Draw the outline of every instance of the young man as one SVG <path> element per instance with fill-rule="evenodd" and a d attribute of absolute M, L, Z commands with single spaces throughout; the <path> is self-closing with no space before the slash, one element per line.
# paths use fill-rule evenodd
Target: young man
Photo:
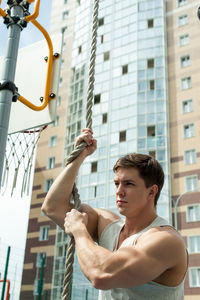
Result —
<path fill-rule="evenodd" d="M 119 159 L 114 167 L 116 192 L 116 203 L 120 214 L 126 217 L 124 222 L 116 213 L 102 209 L 95 209 L 85 204 L 81 205 L 81 212 L 76 211 L 70 201 L 70 197 L 79 168 L 86 157 L 95 151 L 97 144 L 90 129 L 83 129 L 81 134 L 77 139 L 75 145 L 85 141 L 87 146 L 79 156 L 62 171 L 51 187 L 45 199 L 42 209 L 54 222 L 64 229 L 67 234 L 74 235 L 79 263 L 83 272 L 96 289 L 100 289 L 99 300 L 111 299 L 150 300 L 182 300 L 184 296 L 184 279 L 187 269 L 187 252 L 183 241 L 179 234 L 163 219 L 156 215 L 155 207 L 164 182 L 164 175 L 160 164 L 153 158 L 147 155 L 137 154 L 131 154 Z"/>

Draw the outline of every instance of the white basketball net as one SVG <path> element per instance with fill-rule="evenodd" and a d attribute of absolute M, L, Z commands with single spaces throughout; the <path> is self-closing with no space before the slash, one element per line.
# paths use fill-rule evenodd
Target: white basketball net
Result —
<path fill-rule="evenodd" d="M 40 137 L 41 133 L 47 126 L 46 126 L 32 130 L 21 132 L 16 133 L 8 135 L 7 142 L 4 164 L 2 179 L 1 188 L 1 192 L 2 196 L 8 189 L 11 189 L 11 197 L 17 185 L 19 179 L 20 177 L 20 183 L 19 183 L 21 191 L 21 198 L 24 194 L 28 195 L 29 193 L 31 173 L 33 165 L 32 166 L 35 151 L 37 143 Z"/>

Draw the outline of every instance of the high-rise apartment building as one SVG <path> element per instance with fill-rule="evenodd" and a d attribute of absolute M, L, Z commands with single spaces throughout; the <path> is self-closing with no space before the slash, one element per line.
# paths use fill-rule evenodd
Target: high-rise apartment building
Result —
<path fill-rule="evenodd" d="M 176 226 L 184 238 L 189 250 L 189 269 L 185 283 L 185 299 L 191 300 L 198 299 L 200 292 L 200 238 L 199 173 L 198 164 L 200 153 L 199 137 L 198 98 L 199 93 L 198 78 L 198 35 L 199 21 L 196 15 L 198 5 L 197 1 L 186 0 L 182 1 L 162 0 L 115 0 L 111 1 L 101 0 L 99 6 L 98 29 L 93 114 L 93 130 L 98 143 L 98 150 L 85 161 L 80 170 L 77 182 L 82 202 L 95 207 L 103 207 L 116 211 L 112 168 L 118 157 L 130 152 L 148 153 L 158 159 L 165 171 L 165 184 L 158 203 L 157 212 Z M 74 139 L 85 125 L 89 61 L 92 25 L 93 1 L 89 0 L 74 1 L 70 0 L 60 2 L 53 0 L 51 27 L 51 33 L 63 31 L 64 37 L 63 66 L 61 73 L 60 88 L 59 93 L 62 105 L 58 106 L 59 123 L 58 127 L 51 127 L 43 135 L 38 146 L 34 183 L 22 288 L 22 299 L 32 299 L 34 280 L 38 281 L 41 271 L 41 262 L 35 270 L 36 259 L 45 251 L 47 259 L 44 271 L 44 291 L 48 290 L 47 299 L 55 300 L 60 299 L 64 270 L 65 252 L 68 240 L 64 232 L 49 221 L 45 216 L 41 216 L 40 207 L 48 188 L 63 166 L 63 159 L 72 151 Z M 72 287 L 72 299 L 97 299 L 97 293 L 83 276 L 75 259 Z M 46 226 L 50 226 L 51 238 L 46 242 L 38 240 L 38 233 Z M 27 279 L 31 273 L 31 280 Z M 52 141 L 54 148 L 50 147 Z"/>

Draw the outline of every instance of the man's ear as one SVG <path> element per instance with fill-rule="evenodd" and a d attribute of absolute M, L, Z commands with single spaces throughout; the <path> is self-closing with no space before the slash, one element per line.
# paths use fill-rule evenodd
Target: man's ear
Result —
<path fill-rule="evenodd" d="M 150 189 L 150 195 L 154 197 L 155 199 L 155 197 L 158 192 L 158 186 L 155 184 L 151 186 Z"/>

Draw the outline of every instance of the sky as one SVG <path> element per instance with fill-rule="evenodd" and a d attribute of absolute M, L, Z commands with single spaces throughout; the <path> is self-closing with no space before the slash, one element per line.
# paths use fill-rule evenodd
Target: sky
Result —
<path fill-rule="evenodd" d="M 43 39 L 43 37 L 40 33 L 38 29 L 35 28 L 32 24 L 33 23 L 29 23 L 27 27 L 22 31 L 20 39 L 20 47 L 23 47 L 42 39 Z M 37 20 L 45 29 L 49 28 L 51 9 L 51 4 L 52 0 L 41 0 L 40 3 L 40 11 Z M 4 18 L 0 17 L 0 56 L 4 55 L 5 53 L 6 45 L 7 29 L 5 25 L 4 23 L 3 25 L 3 19 Z M 5 9 L 7 4 L 7 0 L 2 0 L 2 1 L 0 8 Z M 30 5 L 30 11 L 33 11 L 34 7 L 34 3 Z"/>
<path fill-rule="evenodd" d="M 30 195 L 22 198 L 20 194 L 20 189 L 16 189 L 13 197 L 10 197 L 10 192 L 8 189 L 4 195 L 0 194 L 0 276 L 3 277 L 5 258 L 6 260 L 6 250 L 8 246 L 11 246 L 10 262 L 8 270 L 8 275 L 11 277 L 15 275 L 13 282 L 16 282 L 15 289 L 19 290 L 23 263 L 23 258 L 25 246 L 30 206 Z M 43 39 L 42 34 L 30 23 L 22 32 L 20 36 L 20 48 L 28 45 Z M 49 28 L 51 9 L 51 0 L 40 0 L 40 12 L 37 21 L 49 32 Z M 5 52 L 7 39 L 7 29 L 1 16 L 0 19 L 0 56 L 4 56 Z M 19 295 L 19 291 L 14 291 L 11 300 L 17 300 Z M 0 8 L 5 9 L 7 0 L 2 0 Z M 34 3 L 30 5 L 30 11 L 33 11 Z M 20 261 L 18 266 L 16 260 Z M 12 286 L 11 292 L 15 288 Z M 32 175 L 32 181 L 33 179 L 33 173 Z"/>

